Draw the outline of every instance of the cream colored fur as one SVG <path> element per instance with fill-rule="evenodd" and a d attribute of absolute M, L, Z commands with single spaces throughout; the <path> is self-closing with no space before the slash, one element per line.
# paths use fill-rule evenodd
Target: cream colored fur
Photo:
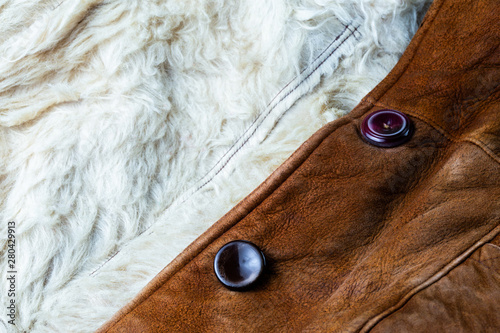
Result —
<path fill-rule="evenodd" d="M 3 324 L 9 331 L 50 332 L 91 332 L 108 319 L 184 248 L 268 176 L 278 166 L 319 127 L 349 112 L 394 66 L 418 26 L 429 0 L 190 0 L 141 1 L 119 0 L 12 1 L 0 0 L 0 222 L 2 287 L 0 303 L 4 312 L 8 300 L 5 284 L 7 221 L 16 221 L 17 310 L 15 327 L 8 324 L 6 315 L 1 313 L 0 332 Z M 287 83 L 294 80 L 342 30 L 345 24 L 358 22 L 360 28 L 343 45 L 261 123 L 254 123 Z"/>

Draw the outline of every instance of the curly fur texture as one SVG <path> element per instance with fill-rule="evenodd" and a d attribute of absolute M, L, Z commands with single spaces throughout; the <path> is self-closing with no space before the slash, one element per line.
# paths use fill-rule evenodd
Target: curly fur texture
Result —
<path fill-rule="evenodd" d="M 7 221 L 16 221 L 16 306 L 16 326 L 8 325 L 4 313 L 0 320 L 9 331 L 52 332 L 92 332 L 136 294 L 164 266 L 231 207 L 253 189 L 319 127 L 349 112 L 392 68 L 411 39 L 430 0 L 261 0 L 250 1 L 208 0 L 133 1 L 129 0 L 66 0 L 62 1 L 0 0 L 0 232 L 3 255 L 6 251 Z M 285 85 L 301 73 L 348 23 L 361 22 L 356 35 L 305 88 L 276 114 L 274 122 L 256 128 L 259 138 L 245 145 L 200 188 L 198 183 L 227 154 Z M 2 279 L 1 304 L 7 304 L 6 281 Z M 1 272 L 8 271 L 5 254 L 0 259 Z"/>

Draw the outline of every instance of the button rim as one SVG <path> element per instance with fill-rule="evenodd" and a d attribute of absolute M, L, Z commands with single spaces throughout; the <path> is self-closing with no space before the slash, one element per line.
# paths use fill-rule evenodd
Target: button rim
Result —
<path fill-rule="evenodd" d="M 231 290 L 236 291 L 243 291 L 249 288 L 254 286 L 261 278 L 267 266 L 266 258 L 264 254 L 260 248 L 252 242 L 244 240 L 234 240 L 227 243 L 220 248 L 217 252 L 214 258 L 213 263 L 214 272 L 219 282 L 225 287 Z M 219 269 L 217 267 L 217 263 L 223 250 L 234 243 L 244 243 L 248 245 L 258 253 L 260 254 L 260 258 L 262 259 L 260 267 L 255 279 L 243 285 L 233 284 L 221 278 Z"/>
<path fill-rule="evenodd" d="M 379 109 L 381 110 L 376 110 L 367 115 L 363 120 L 360 128 L 361 134 L 365 141 L 375 146 L 386 148 L 390 148 L 399 146 L 409 141 L 414 131 L 411 119 L 405 114 L 403 112 L 391 109 Z M 383 112 L 387 112 L 398 115 L 403 121 L 404 123 L 401 129 L 394 133 L 387 134 L 374 132 L 367 123 L 375 116 Z"/>

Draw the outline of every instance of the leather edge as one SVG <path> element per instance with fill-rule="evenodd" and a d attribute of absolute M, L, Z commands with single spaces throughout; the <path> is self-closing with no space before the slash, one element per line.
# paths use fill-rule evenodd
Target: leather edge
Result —
<path fill-rule="evenodd" d="M 139 294 L 121 309 L 107 322 L 95 332 L 105 332 L 110 329 L 115 325 L 124 317 L 143 302 L 173 276 L 199 254 L 214 241 L 239 222 L 268 197 L 288 178 L 292 175 L 297 168 L 306 160 L 325 139 L 337 129 L 346 125 L 352 122 L 351 118 L 345 117 L 339 119 L 324 126 L 305 142 L 275 171 L 260 185 L 252 192 L 193 242 L 170 263 L 153 278 Z M 373 105 L 362 102 L 356 108 L 365 112 L 370 109 Z"/>
<path fill-rule="evenodd" d="M 205 249 L 211 243 L 235 225 L 274 192 L 314 151 L 323 141 L 338 128 L 362 116 L 374 106 L 375 102 L 383 96 L 399 79 L 404 73 L 414 57 L 421 43 L 445 0 L 435 0 L 426 13 L 421 25 L 397 64 L 381 82 L 347 115 L 324 126 L 305 142 L 275 171 L 259 186 L 191 244 L 169 264 L 153 278 L 139 294 L 121 309 L 108 321 L 95 332 L 102 333 L 114 327 L 117 323 L 147 299 L 167 281 Z M 367 324 L 371 323 L 372 319 Z"/>
<path fill-rule="evenodd" d="M 370 92 L 363 98 L 361 102 L 367 102 L 374 105 L 379 101 L 390 88 L 396 84 L 406 71 L 416 54 L 420 46 L 423 39 L 432 25 L 445 0 L 434 0 L 424 16 L 419 28 L 401 57 L 397 63 L 384 79 L 381 83 L 380 83 Z M 351 113 L 354 117 L 362 116 L 354 113 L 354 109 Z"/>
<path fill-rule="evenodd" d="M 500 247 L 500 234 L 498 235 L 490 241 L 491 244 L 496 246 L 499 247 Z"/>
<path fill-rule="evenodd" d="M 429 279 L 416 287 L 407 294 L 395 305 L 369 320 L 360 331 L 360 333 L 369 332 L 375 325 L 401 308 L 414 296 L 423 290 L 437 282 L 446 275 L 470 257 L 476 250 L 492 241 L 498 241 L 498 237 L 500 234 L 500 225 L 497 225 L 497 227 L 493 228 L 490 232 L 459 256 L 450 262 Z"/>

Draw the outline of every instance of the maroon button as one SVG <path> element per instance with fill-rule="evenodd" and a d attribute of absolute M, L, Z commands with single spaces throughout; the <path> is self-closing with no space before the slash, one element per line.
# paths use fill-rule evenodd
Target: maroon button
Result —
<path fill-rule="evenodd" d="M 389 147 L 394 147 L 403 144 L 409 140 L 413 131 L 410 119 L 404 114 L 398 111 L 385 109 L 376 111 L 368 115 L 363 121 L 361 125 L 361 133 L 368 142 L 376 146 L 388 148 Z"/>
<path fill-rule="evenodd" d="M 238 240 L 239 241 L 233 241 L 223 246 L 216 254 L 214 262 L 214 267 L 215 273 L 220 282 L 229 289 L 238 290 L 243 290 L 253 285 L 260 277 L 264 271 L 266 263 L 264 255 L 257 246 L 250 242 Z"/>

